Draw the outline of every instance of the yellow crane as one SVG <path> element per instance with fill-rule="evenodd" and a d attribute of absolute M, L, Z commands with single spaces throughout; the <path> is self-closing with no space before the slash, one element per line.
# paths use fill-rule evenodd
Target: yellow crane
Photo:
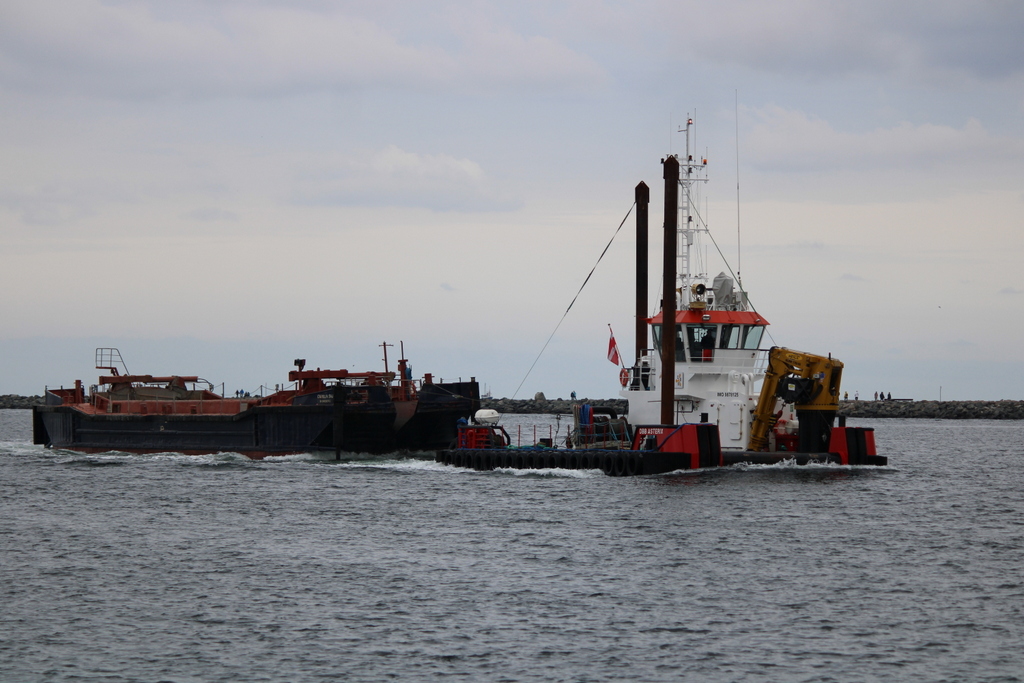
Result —
<path fill-rule="evenodd" d="M 839 394 L 843 363 L 830 355 L 825 357 L 780 347 L 773 347 L 769 350 L 768 363 L 759 399 L 755 408 L 748 447 L 752 451 L 767 450 L 769 433 L 778 419 L 775 408 L 777 398 L 794 405 L 800 425 L 800 452 L 824 452 L 827 448 L 832 424 L 838 408 Z"/>

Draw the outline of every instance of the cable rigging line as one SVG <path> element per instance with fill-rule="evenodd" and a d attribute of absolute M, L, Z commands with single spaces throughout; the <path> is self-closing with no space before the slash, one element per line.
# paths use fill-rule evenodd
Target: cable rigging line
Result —
<path fill-rule="evenodd" d="M 737 273 L 733 271 L 728 259 L 726 258 L 710 230 L 707 229 L 707 225 L 702 216 L 698 213 L 698 222 L 704 226 L 704 230 L 710 239 L 726 268 L 736 281 L 739 282 L 739 277 Z M 759 313 L 754 304 L 749 298 L 741 286 L 740 290 L 743 294 L 751 308 L 755 313 Z M 769 330 L 765 327 L 765 331 L 774 344 L 775 341 Z"/>
<path fill-rule="evenodd" d="M 593 267 L 553 330 L 511 398 L 515 398 L 554 336 L 564 320 L 594 273 L 597 267 L 607 252 L 614 240 L 629 217 L 636 205 L 634 201 L 606 246 L 598 258 Z"/>

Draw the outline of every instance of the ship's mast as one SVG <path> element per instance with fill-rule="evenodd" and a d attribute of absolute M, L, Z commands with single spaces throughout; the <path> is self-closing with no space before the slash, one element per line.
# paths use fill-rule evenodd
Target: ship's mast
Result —
<path fill-rule="evenodd" d="M 681 290 L 680 304 L 684 308 L 688 307 L 694 296 L 692 286 L 698 279 L 706 279 L 706 274 L 694 272 L 693 265 L 693 252 L 696 234 L 707 229 L 694 220 L 696 198 L 695 187 L 697 183 L 708 182 L 705 173 L 707 163 L 706 159 L 695 160 L 691 146 L 691 131 L 694 125 L 692 118 L 688 116 L 686 126 L 678 131 L 685 133 L 685 156 L 680 159 L 679 204 L 680 215 L 679 228 L 679 271 Z"/>

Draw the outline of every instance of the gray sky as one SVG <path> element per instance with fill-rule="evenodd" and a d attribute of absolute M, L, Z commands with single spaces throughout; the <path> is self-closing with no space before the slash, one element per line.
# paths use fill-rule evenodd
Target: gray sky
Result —
<path fill-rule="evenodd" d="M 849 393 L 955 399 L 1024 399 L 1024 41 L 1024 5 L 1012 2 L 530 2 L 446 2 L 0 0 L 0 393 L 39 393 L 43 386 L 95 381 L 93 346 L 118 346 L 133 372 L 198 374 L 232 390 L 282 382 L 294 358 L 305 357 L 310 367 L 378 368 L 381 341 L 404 344 L 416 375 L 475 376 L 500 396 L 512 395 L 631 203 L 637 181 L 652 185 L 652 262 L 660 251 L 661 158 L 684 144 L 673 132 L 689 113 L 697 119 L 697 148 L 710 158 L 704 208 L 718 243 L 736 267 L 737 126 L 743 281 L 778 344 L 842 358 Z M 618 372 L 605 358 L 609 322 L 626 354 L 632 347 L 632 217 L 518 394 L 614 396 Z"/>

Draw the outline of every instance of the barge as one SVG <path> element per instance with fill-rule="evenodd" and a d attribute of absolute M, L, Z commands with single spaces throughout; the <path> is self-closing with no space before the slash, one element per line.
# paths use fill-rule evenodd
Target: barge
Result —
<path fill-rule="evenodd" d="M 340 458 L 343 452 L 379 454 L 397 451 L 430 451 L 450 446 L 457 437 L 457 421 L 470 417 L 480 406 L 477 380 L 438 383 L 429 373 L 414 381 L 407 359 L 399 359 L 396 373 L 388 369 L 385 344 L 384 371 L 352 372 L 348 370 L 306 370 L 304 358 L 296 360 L 287 385 L 265 396 L 227 396 L 214 392 L 211 384 L 196 376 L 161 376 L 129 374 L 117 348 L 96 349 L 96 368 L 107 371 L 87 392 L 79 379 L 72 388 L 46 389 L 45 405 L 33 407 L 33 442 L 49 447 L 88 452 L 118 451 L 136 453 L 176 452 L 193 455 L 233 451 L 251 458 L 302 453 L 316 453 Z"/>

